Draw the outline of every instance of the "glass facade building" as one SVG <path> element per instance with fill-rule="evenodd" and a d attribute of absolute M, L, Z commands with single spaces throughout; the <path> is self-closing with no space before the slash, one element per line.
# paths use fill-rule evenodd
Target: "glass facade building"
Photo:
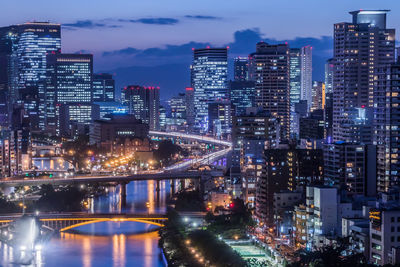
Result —
<path fill-rule="evenodd" d="M 205 48 L 203 49 L 195 49 L 194 52 L 193 64 L 191 67 L 191 78 L 192 86 L 194 90 L 195 124 L 195 128 L 200 132 L 206 132 L 208 129 L 208 102 L 223 99 L 227 99 L 228 95 L 227 80 L 228 69 L 227 56 L 228 48 Z"/>
<path fill-rule="evenodd" d="M 140 119 L 145 123 L 149 125 L 150 130 L 158 130 L 160 126 L 159 116 L 160 114 L 159 110 L 160 104 L 160 97 L 159 93 L 160 89 L 159 87 L 147 87 L 135 85 L 131 85 L 124 88 L 122 94 L 123 102 L 128 108 L 129 114 L 135 115 L 136 119 Z"/>
<path fill-rule="evenodd" d="M 48 118 L 47 123 L 47 127 L 52 130 L 61 126 L 56 122 L 59 118 L 59 110 L 61 105 L 84 104 L 92 104 L 92 89 L 93 67 L 93 56 L 89 54 L 64 54 L 52 55 L 52 54 L 47 57 L 48 78 L 46 88 L 47 104 L 47 114 Z M 75 109 L 75 111 L 68 114 L 72 114 L 84 109 Z M 91 120 L 85 121 L 85 125 L 91 122 Z M 89 118 L 86 114 L 84 118 Z M 77 120 L 81 123 L 82 123 L 82 120 Z"/>
<path fill-rule="evenodd" d="M 115 81 L 112 76 L 111 74 L 94 74 L 93 77 L 93 89 L 92 100 L 95 102 L 114 102 L 115 100 Z"/>
<path fill-rule="evenodd" d="M 18 102 L 24 106 L 26 115 L 31 119 L 30 126 L 32 130 L 44 130 L 46 127 L 47 113 L 46 108 L 47 104 L 46 95 L 46 90 L 47 54 L 61 54 L 61 29 L 59 24 L 54 24 L 46 22 L 30 22 L 28 23 L 0 28 L 0 51 L 2 55 L 1 66 L 7 72 L 1 79 L 0 84 L 7 84 L 8 97 L 9 109 L 10 111 L 13 104 Z"/>

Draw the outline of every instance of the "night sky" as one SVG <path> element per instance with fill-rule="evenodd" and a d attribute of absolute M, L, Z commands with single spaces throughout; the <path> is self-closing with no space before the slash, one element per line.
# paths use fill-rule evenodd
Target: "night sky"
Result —
<path fill-rule="evenodd" d="M 160 85 L 163 99 L 184 90 L 184 86 L 189 86 L 189 66 L 191 62 L 192 48 L 208 46 L 230 46 L 230 56 L 247 55 L 255 50 L 255 43 L 262 40 L 272 43 L 287 41 L 292 48 L 304 45 L 312 45 L 314 49 L 313 80 L 323 80 L 323 62 L 332 55 L 332 40 L 333 24 L 337 22 L 350 21 L 349 11 L 361 9 L 391 9 L 388 18 L 388 27 L 400 29 L 400 1 L 396 0 L 240 0 L 204 0 L 200 1 L 188 0 L 70 0 L 66 1 L 56 0 L 25 0 L 7 1 L 3 0 L 0 9 L 0 25 L 4 26 L 31 21 L 48 21 L 62 23 L 62 52 L 67 53 L 94 53 L 95 72 L 109 71 L 114 74 L 118 87 L 128 84 Z"/>

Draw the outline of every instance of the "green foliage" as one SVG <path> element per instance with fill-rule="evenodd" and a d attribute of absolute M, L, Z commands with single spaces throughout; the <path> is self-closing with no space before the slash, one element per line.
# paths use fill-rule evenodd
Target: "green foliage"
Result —
<path fill-rule="evenodd" d="M 85 199 L 86 192 L 79 190 L 77 187 L 71 186 L 55 191 L 52 185 L 43 185 L 40 192 L 41 196 L 39 200 L 34 204 L 34 209 L 39 210 L 45 212 L 56 212 L 71 211 L 81 211 L 81 202 Z"/>
<path fill-rule="evenodd" d="M 153 153 L 155 160 L 156 160 L 162 165 L 168 164 L 171 160 L 174 155 L 177 154 L 187 154 L 180 146 L 173 143 L 169 140 L 164 140 L 159 143 L 158 149 Z"/>
<path fill-rule="evenodd" d="M 367 259 L 361 254 L 355 254 L 348 256 L 342 256 L 344 251 L 346 247 L 346 242 L 343 240 L 341 240 L 339 245 L 335 246 L 327 246 L 317 251 L 311 252 L 303 250 L 299 252 L 300 261 L 286 265 L 289 267 L 310 266 L 317 267 L 361 267 L 374 266 L 367 264 Z"/>
<path fill-rule="evenodd" d="M 169 210 L 167 214 L 168 216 L 168 220 L 165 224 L 165 227 L 161 228 L 159 231 L 160 238 L 159 242 L 159 246 L 163 248 L 163 250 L 168 262 L 168 266 L 180 266 L 195 267 L 200 266 L 196 260 L 188 253 L 185 242 L 184 244 L 186 233 L 185 235 L 184 226 L 182 220 L 178 214 L 175 210 Z"/>
<path fill-rule="evenodd" d="M 18 206 L 14 203 L 6 200 L 6 199 L 2 197 L 4 196 L 0 196 L 0 214 L 12 213 L 16 212 L 20 210 Z"/>
<path fill-rule="evenodd" d="M 177 199 L 175 205 L 175 209 L 178 211 L 205 211 L 205 208 L 203 200 L 199 191 L 185 191 L 183 192 L 182 192 L 177 195 Z"/>
<path fill-rule="evenodd" d="M 241 199 L 234 199 L 232 202 L 232 206 L 230 209 L 230 214 L 225 215 L 221 215 L 215 216 L 211 214 L 208 214 L 205 219 L 209 223 L 208 230 L 216 234 L 221 234 L 225 238 L 232 238 L 235 236 L 242 237 L 246 236 L 247 228 L 252 227 L 256 224 L 255 223 L 249 210 Z"/>
<path fill-rule="evenodd" d="M 235 267 L 246 266 L 246 263 L 238 253 L 234 251 L 231 247 L 222 241 L 218 240 L 215 235 L 208 231 L 201 230 L 197 230 L 189 234 L 189 238 L 194 246 L 195 246 L 206 259 L 210 261 L 212 266 L 228 266 Z"/>

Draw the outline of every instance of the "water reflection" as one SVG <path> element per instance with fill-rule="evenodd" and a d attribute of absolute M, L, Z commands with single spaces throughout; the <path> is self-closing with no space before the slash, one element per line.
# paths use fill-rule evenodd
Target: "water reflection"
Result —
<path fill-rule="evenodd" d="M 147 267 L 156 266 L 164 266 L 160 256 L 160 251 L 158 247 L 158 238 L 157 227 L 152 225 L 134 222 L 102 222 L 74 228 L 74 232 L 60 234 L 51 239 L 37 256 L 30 266 L 40 267 L 45 266 L 54 266 L 61 267 L 65 266 L 106 267 L 143 266 Z M 170 181 L 161 181 L 159 195 L 156 194 L 156 181 L 137 181 L 127 184 L 127 202 L 125 207 L 120 206 L 120 187 L 110 187 L 107 195 L 96 197 L 89 201 L 90 212 L 114 213 L 118 212 L 135 213 L 165 213 L 167 206 L 167 202 L 170 196 Z M 4 267 L 19 266 L 12 263 L 15 259 L 12 250 L 9 246 L 0 243 L 0 266 Z M 149 208 L 145 205 L 149 201 Z"/>

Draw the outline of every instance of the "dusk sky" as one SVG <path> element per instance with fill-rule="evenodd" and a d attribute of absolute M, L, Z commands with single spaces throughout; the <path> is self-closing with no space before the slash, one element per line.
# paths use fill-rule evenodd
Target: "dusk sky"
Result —
<path fill-rule="evenodd" d="M 109 71 L 116 74 L 117 85 L 122 86 L 127 83 L 152 84 L 161 86 L 163 97 L 171 96 L 189 85 L 189 66 L 193 47 L 214 46 L 230 46 L 230 56 L 246 55 L 254 51 L 256 42 L 263 40 L 270 42 L 288 41 L 291 48 L 309 44 L 314 47 L 314 79 L 319 80 L 323 79 L 323 62 L 332 55 L 332 32 L 334 23 L 351 20 L 349 11 L 361 9 L 391 9 L 388 18 L 388 27 L 397 29 L 397 40 L 400 32 L 400 0 L 260 0 L 256 1 L 248 0 L 204 0 L 200 1 L 182 0 L 152 0 L 148 1 L 126 0 L 71 0 L 67 1 L 33 0 L 3 1 L 0 10 L 0 25 L 4 26 L 31 21 L 48 21 L 62 23 L 62 49 L 64 53 L 84 52 L 94 54 L 95 71 Z"/>

